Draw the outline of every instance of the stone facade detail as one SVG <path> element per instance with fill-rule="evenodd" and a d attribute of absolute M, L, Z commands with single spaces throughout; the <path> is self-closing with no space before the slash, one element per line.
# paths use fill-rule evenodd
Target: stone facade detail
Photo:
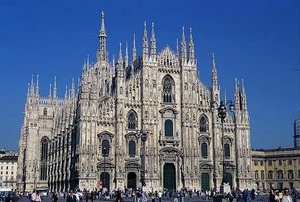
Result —
<path fill-rule="evenodd" d="M 77 91 L 73 81 L 70 89 L 66 89 L 65 97 L 59 99 L 57 95 L 56 80 L 50 88 L 49 96 L 45 98 L 39 96 L 38 78 L 29 84 L 19 145 L 18 175 L 28 177 L 19 179 L 17 188 L 29 190 L 40 187 L 47 187 L 52 191 L 63 191 L 71 188 L 90 189 L 105 187 L 110 188 L 140 187 L 143 181 L 146 187 L 155 189 L 168 188 L 179 189 L 185 187 L 201 189 L 219 188 L 222 180 L 222 138 L 221 123 L 216 106 L 220 103 L 220 89 L 217 77 L 217 71 L 214 55 L 212 61 L 212 69 L 211 86 L 207 86 L 201 81 L 197 72 L 197 63 L 194 53 L 192 30 L 189 30 L 189 41 L 186 42 L 185 33 L 183 28 L 180 46 L 175 52 L 168 45 L 157 53 L 154 24 L 152 24 L 151 36 L 148 41 L 147 26 L 145 22 L 142 44 L 142 54 L 137 56 L 134 36 L 132 51 L 133 62 L 129 62 L 128 45 L 125 46 L 125 56 L 123 56 L 121 43 L 118 59 L 110 62 L 106 48 L 106 40 L 107 36 L 104 24 L 103 12 L 99 37 L 99 48 L 96 61 L 93 65 L 87 60 L 84 64 Z M 236 81 L 234 99 L 235 110 L 233 114 L 227 113 L 224 125 L 226 152 L 226 171 L 232 187 L 246 188 L 252 184 L 251 167 L 250 126 L 244 84 Z M 30 176 L 37 176 L 36 181 Z"/>

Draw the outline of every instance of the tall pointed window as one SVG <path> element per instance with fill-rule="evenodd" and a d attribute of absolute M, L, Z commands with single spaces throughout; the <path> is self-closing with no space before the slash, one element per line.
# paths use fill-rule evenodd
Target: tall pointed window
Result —
<path fill-rule="evenodd" d="M 167 136 L 172 137 L 173 135 L 173 121 L 169 119 L 165 121 L 165 136 Z"/>
<path fill-rule="evenodd" d="M 135 141 L 131 140 L 129 143 L 129 156 L 131 157 L 135 157 L 136 153 L 136 145 Z"/>
<path fill-rule="evenodd" d="M 137 127 L 137 116 L 135 112 L 134 111 L 130 111 L 128 115 L 128 129 L 133 129 L 134 131 Z"/>
<path fill-rule="evenodd" d="M 163 80 L 163 102 L 167 103 L 171 103 L 175 101 L 174 99 L 174 95 L 175 96 L 173 92 L 174 90 L 174 83 L 173 79 L 169 76 L 166 76 Z"/>
<path fill-rule="evenodd" d="M 44 137 L 41 142 L 42 143 L 41 152 L 41 161 L 40 180 L 47 180 L 47 164 L 48 148 L 48 138 Z"/>
<path fill-rule="evenodd" d="M 225 157 L 227 159 L 231 158 L 230 157 L 230 146 L 227 142 L 225 145 L 224 143 Z"/>
<path fill-rule="evenodd" d="M 202 158 L 207 158 L 208 154 L 207 145 L 207 143 L 202 143 L 201 146 L 201 154 Z"/>
<path fill-rule="evenodd" d="M 43 110 L 43 116 L 47 116 L 47 109 L 46 106 Z"/>
<path fill-rule="evenodd" d="M 200 118 L 200 132 L 203 133 L 207 132 L 208 130 L 208 121 L 206 116 L 204 115 L 203 114 Z"/>
<path fill-rule="evenodd" d="M 110 146 L 109 140 L 104 139 L 103 141 L 102 139 L 102 153 L 103 157 L 104 155 L 108 155 L 109 154 L 109 150 Z"/>

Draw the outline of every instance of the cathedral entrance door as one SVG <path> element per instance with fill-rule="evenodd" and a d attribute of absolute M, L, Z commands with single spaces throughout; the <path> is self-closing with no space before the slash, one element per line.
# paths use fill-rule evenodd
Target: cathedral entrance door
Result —
<path fill-rule="evenodd" d="M 232 182 L 233 182 L 231 173 L 226 173 L 226 179 L 230 186 L 231 188 L 232 186 Z"/>
<path fill-rule="evenodd" d="M 202 173 L 201 176 L 201 188 L 204 192 L 205 191 L 210 189 L 209 178 L 209 174 L 207 173 Z"/>
<path fill-rule="evenodd" d="M 169 190 L 173 189 L 176 190 L 176 180 L 175 167 L 173 163 L 167 163 L 164 165 L 163 174 L 163 188 L 169 189 Z"/>
<path fill-rule="evenodd" d="M 110 176 L 108 172 L 102 172 L 100 176 L 100 179 L 102 182 L 103 189 L 104 187 L 107 188 L 109 191 L 110 189 Z"/>
<path fill-rule="evenodd" d="M 137 178 L 136 173 L 132 172 L 130 172 L 129 174 L 128 172 L 127 181 L 127 186 L 128 190 L 129 188 L 136 189 L 137 185 Z"/>

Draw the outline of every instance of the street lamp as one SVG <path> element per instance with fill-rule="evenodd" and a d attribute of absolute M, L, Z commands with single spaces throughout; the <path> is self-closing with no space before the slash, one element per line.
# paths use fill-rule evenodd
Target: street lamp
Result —
<path fill-rule="evenodd" d="M 34 191 L 36 191 L 36 176 L 37 168 L 37 164 L 35 160 L 33 165 L 34 167 Z"/>
<path fill-rule="evenodd" d="M 182 162 L 182 164 L 180 168 L 181 172 L 181 179 L 183 187 L 184 188 L 185 188 L 185 184 L 184 171 L 184 151 L 183 149 L 180 155 Z"/>
<path fill-rule="evenodd" d="M 224 101 L 221 101 L 219 106 L 218 109 L 218 116 L 221 120 L 222 128 L 222 155 L 223 153 L 222 157 L 223 169 L 222 183 L 221 187 L 224 188 L 224 183 L 227 183 L 226 174 L 225 156 L 225 152 L 224 129 L 224 121 L 226 117 L 227 113 L 226 105 L 229 105 L 229 108 L 231 112 L 234 110 L 234 106 L 232 101 L 230 100 L 228 100 L 225 104 Z"/>
<path fill-rule="evenodd" d="M 106 163 L 107 149 L 105 146 L 103 149 L 104 164 L 103 181 L 103 188 L 106 187 L 106 169 L 105 171 L 106 167 Z"/>
<path fill-rule="evenodd" d="M 141 183 L 142 187 L 146 186 L 145 179 L 145 170 L 146 172 L 145 165 L 145 143 L 147 140 L 147 133 L 143 132 L 141 133 L 142 147 L 142 157 L 141 162 L 142 160 L 141 164 L 142 168 L 141 169 Z"/>

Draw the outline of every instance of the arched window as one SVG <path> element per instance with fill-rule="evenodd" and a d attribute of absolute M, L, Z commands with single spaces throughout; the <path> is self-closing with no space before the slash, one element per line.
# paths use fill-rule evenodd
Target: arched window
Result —
<path fill-rule="evenodd" d="M 256 170 L 255 173 L 255 179 L 258 179 L 258 170 Z"/>
<path fill-rule="evenodd" d="M 172 137 L 173 135 L 173 121 L 169 119 L 168 118 L 165 122 L 165 136 L 169 136 Z"/>
<path fill-rule="evenodd" d="M 202 143 L 201 146 L 201 154 L 202 158 L 207 158 L 208 154 L 207 143 Z"/>
<path fill-rule="evenodd" d="M 41 161 L 40 180 L 47 180 L 47 164 L 48 148 L 48 139 L 45 137 L 44 137 L 41 142 L 42 143 L 41 152 Z"/>
<path fill-rule="evenodd" d="M 264 171 L 261 171 L 261 179 L 264 180 L 265 174 L 264 176 Z"/>
<path fill-rule="evenodd" d="M 207 132 L 208 130 L 208 122 L 206 117 L 205 116 L 201 116 L 200 119 L 200 132 Z"/>
<path fill-rule="evenodd" d="M 102 140 L 102 154 L 103 156 L 108 155 L 109 155 L 110 144 L 108 139 L 107 141 L 106 139 L 104 140 Z"/>
<path fill-rule="evenodd" d="M 293 174 L 293 170 L 288 170 L 288 179 L 293 179 L 294 178 Z"/>
<path fill-rule="evenodd" d="M 228 159 L 230 158 L 230 145 L 227 143 L 225 143 L 224 146 L 225 154 L 225 158 Z"/>
<path fill-rule="evenodd" d="M 279 179 L 283 179 L 283 171 L 281 170 L 279 170 L 277 174 L 277 178 Z"/>
<path fill-rule="evenodd" d="M 47 116 L 47 109 L 46 106 L 43 110 L 43 116 Z"/>
<path fill-rule="evenodd" d="M 133 129 L 134 131 L 137 127 L 137 116 L 135 112 L 134 111 L 130 111 L 128 115 L 128 129 Z"/>
<path fill-rule="evenodd" d="M 268 179 L 273 179 L 273 171 L 268 171 Z"/>
<path fill-rule="evenodd" d="M 174 82 L 173 80 L 170 76 L 166 76 L 163 81 L 163 102 L 170 103 L 174 102 L 173 96 L 174 94 L 173 95 L 174 88 L 173 90 L 174 86 Z"/>
<path fill-rule="evenodd" d="M 130 141 L 129 142 L 129 155 L 130 157 L 134 157 L 136 154 L 136 143 L 132 140 Z"/>

